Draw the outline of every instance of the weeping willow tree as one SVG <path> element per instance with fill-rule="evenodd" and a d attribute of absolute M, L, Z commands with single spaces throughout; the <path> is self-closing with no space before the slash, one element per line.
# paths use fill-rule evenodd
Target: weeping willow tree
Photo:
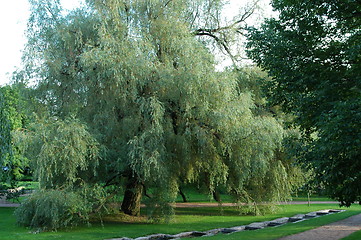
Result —
<path fill-rule="evenodd" d="M 284 131 L 280 123 L 271 115 L 257 113 L 252 93 L 246 88 L 241 88 L 236 73 L 216 71 L 214 56 L 201 36 L 208 36 L 222 47 L 227 47 L 217 35 L 222 31 L 240 31 L 236 24 L 221 28 L 217 22 L 223 1 L 179 1 L 151 0 L 147 1 L 89 0 L 85 7 L 65 14 L 57 1 L 31 0 L 32 10 L 28 33 L 29 44 L 24 59 L 28 67 L 29 74 L 37 79 L 36 86 L 39 100 L 48 107 L 49 114 L 59 119 L 65 119 L 69 116 L 74 116 L 86 124 L 89 132 L 104 149 L 96 169 L 97 181 L 104 186 L 125 186 L 124 198 L 121 209 L 127 214 L 138 215 L 140 211 L 140 202 L 145 185 L 151 187 L 154 202 L 166 207 L 176 196 L 180 182 L 192 183 L 204 178 L 210 192 L 220 185 L 225 185 L 238 201 L 260 201 L 279 200 L 290 192 L 290 179 L 287 162 L 279 160 L 276 153 L 281 147 Z M 47 177 L 53 182 L 58 181 L 59 173 L 66 180 L 71 173 L 59 170 L 64 157 L 60 155 L 51 159 L 39 158 L 38 168 L 39 178 Z M 52 161 L 51 169 L 47 168 L 47 161 Z"/>

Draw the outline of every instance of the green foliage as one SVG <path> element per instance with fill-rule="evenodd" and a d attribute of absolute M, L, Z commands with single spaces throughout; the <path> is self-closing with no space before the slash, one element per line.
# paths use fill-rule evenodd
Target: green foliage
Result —
<path fill-rule="evenodd" d="M 361 130 L 360 126 L 361 94 L 360 87 L 361 66 L 360 23 L 361 5 L 356 1 L 296 1 L 278 0 L 273 2 L 274 8 L 280 12 L 279 19 L 268 19 L 260 29 L 251 32 L 249 40 L 249 56 L 254 60 L 273 77 L 269 84 L 268 91 L 272 104 L 281 106 L 286 113 L 290 113 L 296 116 L 295 121 L 300 126 L 307 144 L 301 148 L 299 154 L 301 158 L 314 167 L 316 174 L 316 179 L 324 182 L 330 196 L 341 201 L 345 205 L 349 206 L 353 202 L 361 200 L 360 178 L 361 160 L 360 144 Z"/>
<path fill-rule="evenodd" d="M 218 13 L 223 1 L 215 1 L 213 6 L 207 1 L 87 1 L 87 7 L 64 14 L 56 1 L 33 0 L 28 32 L 29 43 L 26 50 L 25 57 L 28 75 L 34 75 L 38 81 L 36 87 L 38 100 L 46 106 L 51 119 L 50 123 L 45 122 L 33 128 L 39 145 L 35 160 L 37 175 L 42 186 L 47 188 L 76 185 L 80 182 L 96 182 L 116 185 L 124 184 L 124 178 L 132 179 L 137 183 L 154 188 L 154 200 L 166 207 L 159 211 L 163 213 L 169 210 L 167 204 L 175 199 L 180 183 L 199 183 L 207 186 L 210 192 L 222 185 L 240 201 L 274 201 L 285 197 L 291 190 L 290 176 L 287 170 L 292 165 L 277 157 L 285 133 L 280 123 L 271 114 L 261 114 L 255 110 L 261 98 L 255 99 L 257 87 L 251 86 L 250 80 L 243 80 L 233 73 L 216 71 L 214 57 L 205 44 L 192 34 L 200 25 L 216 25 L 216 18 L 204 19 L 208 12 Z M 89 177 L 89 171 L 99 160 L 99 164 L 96 172 L 97 178 Z M 101 159 L 97 158 L 99 145 L 103 150 Z M 67 119 L 72 115 L 84 124 Z M 201 14 L 192 13 L 195 6 Z"/>
<path fill-rule="evenodd" d="M 7 201 L 17 202 L 20 203 L 20 198 L 25 192 L 25 190 L 21 188 L 20 189 L 18 188 L 13 189 L 6 186 L 7 185 L 0 184 L 0 197 L 4 197 Z"/>
<path fill-rule="evenodd" d="M 6 103 L 2 92 L 0 90 L 0 168 L 1 166 L 0 172 L 2 177 L 4 169 L 4 162 L 6 158 L 10 153 L 11 155 L 11 137 L 10 132 L 9 121 L 6 115 L 5 110 Z"/>
<path fill-rule="evenodd" d="M 3 114 L 9 119 L 10 125 L 12 130 L 18 129 L 23 127 L 24 118 L 21 107 L 21 103 L 22 99 L 21 99 L 19 90 L 15 87 L 9 86 L 5 86 L 0 88 L 0 90 L 4 98 L 3 100 L 5 104 L 3 106 Z"/>
<path fill-rule="evenodd" d="M 52 119 L 39 122 L 33 126 L 35 132 L 32 137 L 32 159 L 34 159 L 33 166 L 36 178 L 38 179 L 41 188 L 67 188 L 77 186 L 86 182 L 91 182 L 90 178 L 96 176 L 96 168 L 98 164 L 99 152 L 99 146 L 95 139 L 90 134 L 84 125 L 77 120 L 72 118 L 68 118 L 63 121 L 59 119 Z"/>
<path fill-rule="evenodd" d="M 27 190 L 38 190 L 39 188 L 39 183 L 34 181 L 19 181 L 17 182 L 19 187 L 22 187 Z"/>
<path fill-rule="evenodd" d="M 20 203 L 21 199 L 25 196 L 21 196 L 28 192 L 27 190 L 36 190 L 39 188 L 39 184 L 36 182 L 27 182 L 17 181 L 13 181 L 11 182 L 0 182 L 0 196 L 6 198 L 6 200 L 11 200 L 11 201 Z"/>
<path fill-rule="evenodd" d="M 35 193 L 28 197 L 26 201 L 22 203 L 20 207 L 15 210 L 15 214 L 17 218 L 17 223 L 22 226 L 30 227 L 32 229 L 37 229 L 42 231 L 47 230 L 54 230 L 66 227 L 75 226 L 81 223 L 88 222 L 90 213 L 92 209 L 88 201 L 78 193 L 69 191 L 55 190 L 43 190 Z"/>
<path fill-rule="evenodd" d="M 33 230 L 42 231 L 56 230 L 62 228 L 71 227 L 79 225 L 89 224 L 91 217 L 95 217 L 100 220 L 102 215 L 110 213 L 112 209 L 107 207 L 108 199 L 104 188 L 96 184 L 94 185 L 83 185 L 79 186 L 75 189 L 41 189 L 32 194 L 15 210 L 16 220 L 19 225 L 28 227 Z"/>
<path fill-rule="evenodd" d="M 0 88 L 1 101 L 0 106 L 1 111 L 0 115 L 1 121 L 1 150 L 0 165 L 2 168 L 0 171 L 0 175 L 2 180 L 11 181 L 21 178 L 26 167 L 28 167 L 28 163 L 27 159 L 22 156 L 19 149 L 22 145 L 17 145 L 16 139 L 16 135 L 20 134 L 26 122 L 26 118 L 23 109 L 23 101 L 20 95 L 20 91 L 17 87 L 13 86 L 5 86 Z M 6 171 L 3 171 L 5 167 Z"/>
<path fill-rule="evenodd" d="M 96 167 L 98 166 L 99 152 L 99 145 L 96 141 L 89 133 L 84 125 L 74 118 L 67 118 L 63 120 L 52 118 L 54 119 L 38 120 L 29 126 L 30 131 L 26 131 L 19 139 L 27 144 L 24 150 L 29 158 L 33 159 L 32 164 L 35 178 L 39 181 L 40 190 L 30 196 L 21 206 L 16 212 L 17 220 L 20 225 L 27 226 L 33 229 L 46 230 L 52 230 L 76 225 L 80 223 L 88 222 L 89 218 L 89 214 L 93 211 L 100 213 L 104 208 L 106 200 L 104 189 L 93 184 L 96 177 Z"/>

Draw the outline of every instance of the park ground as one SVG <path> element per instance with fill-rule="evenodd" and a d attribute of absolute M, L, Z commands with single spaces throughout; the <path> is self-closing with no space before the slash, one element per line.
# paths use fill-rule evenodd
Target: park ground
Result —
<path fill-rule="evenodd" d="M 105 239 L 125 237 L 129 237 L 134 238 L 159 233 L 170 234 L 174 234 L 187 231 L 204 231 L 217 228 L 221 228 L 245 225 L 250 223 L 271 220 L 282 217 L 290 217 L 297 214 L 310 212 L 325 209 L 342 209 L 346 211 L 317 218 L 297 223 L 291 223 L 275 228 L 269 228 L 253 231 L 246 231 L 225 235 L 217 235 L 206 239 L 211 240 L 224 239 L 228 240 L 237 239 L 278 239 L 282 237 L 309 230 L 347 218 L 361 213 L 361 205 L 353 205 L 349 208 L 340 208 L 337 203 L 333 203 L 328 199 L 320 197 L 314 197 L 310 200 L 317 200 L 309 205 L 304 202 L 305 198 L 299 197 L 296 198 L 298 204 L 283 204 L 276 206 L 273 212 L 263 215 L 256 216 L 246 215 L 240 215 L 240 210 L 230 206 L 226 203 L 220 206 L 211 201 L 205 202 L 200 195 L 192 195 L 192 199 L 198 200 L 185 204 L 179 203 L 176 208 L 174 217 L 167 222 L 149 222 L 145 216 L 146 210 L 143 211 L 143 216 L 138 218 L 130 217 L 120 214 L 114 214 L 102 219 L 102 222 L 93 222 L 88 226 L 75 227 L 71 229 L 64 230 L 60 230 L 53 232 L 41 232 L 17 226 L 15 218 L 13 214 L 15 207 L 0 207 L 0 239 L 7 240 L 60 239 L 100 239 Z M 361 231 L 357 231 L 344 239 L 350 240 L 361 239 Z"/>

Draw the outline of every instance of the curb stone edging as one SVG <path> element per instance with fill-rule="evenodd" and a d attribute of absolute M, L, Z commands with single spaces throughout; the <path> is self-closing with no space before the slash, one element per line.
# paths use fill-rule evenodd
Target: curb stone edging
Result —
<path fill-rule="evenodd" d="M 274 227 L 282 225 L 288 223 L 295 223 L 313 218 L 319 217 L 330 214 L 339 213 L 347 210 L 340 210 L 330 209 L 328 210 L 323 210 L 312 212 L 305 214 L 298 214 L 294 216 L 290 217 L 285 217 L 276 219 L 269 221 L 259 222 L 255 222 L 250 224 L 226 228 L 222 228 L 214 229 L 202 232 L 200 231 L 192 231 L 179 233 L 174 235 L 166 234 L 154 234 L 142 237 L 134 238 L 135 239 L 124 237 L 119 238 L 105 239 L 106 240 L 168 240 L 173 239 L 171 240 L 179 239 L 187 237 L 200 237 L 213 236 L 219 234 L 230 234 L 236 232 L 254 230 L 262 229 L 268 227 Z"/>
<path fill-rule="evenodd" d="M 268 225 L 269 227 L 278 226 L 286 223 L 289 222 L 289 218 L 287 217 L 282 217 L 284 218 L 280 218 L 270 221 Z"/>

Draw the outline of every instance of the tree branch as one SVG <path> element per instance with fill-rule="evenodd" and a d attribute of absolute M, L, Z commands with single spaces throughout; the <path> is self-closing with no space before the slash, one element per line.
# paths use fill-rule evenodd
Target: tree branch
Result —
<path fill-rule="evenodd" d="M 121 173 L 118 173 L 114 175 L 106 181 L 105 185 L 103 187 L 111 186 L 112 185 L 117 184 L 117 182 L 111 182 L 118 177 L 124 177 L 127 175 L 123 172 L 119 172 Z"/>
<path fill-rule="evenodd" d="M 229 55 L 233 57 L 233 56 L 229 48 L 225 42 L 226 41 L 223 41 L 218 37 L 211 32 L 205 31 L 203 32 L 199 32 L 195 34 L 198 36 L 209 36 L 213 38 L 218 44 L 222 46 Z"/>
<path fill-rule="evenodd" d="M 166 6 L 173 0 L 168 0 L 164 6 L 164 7 L 168 7 Z"/>
<path fill-rule="evenodd" d="M 245 36 L 245 32 L 247 28 L 246 20 L 250 18 L 254 13 L 257 7 L 259 0 L 255 0 L 251 5 L 247 7 L 243 13 L 239 17 L 239 19 L 230 24 L 225 26 L 221 26 L 214 28 L 199 28 L 193 31 L 194 36 L 207 36 L 213 38 L 217 44 L 221 47 L 221 51 L 225 50 L 225 54 L 230 57 L 235 67 L 237 67 L 237 62 L 240 60 L 232 54 L 230 45 L 227 38 L 227 32 L 232 31 L 237 34 Z"/>

